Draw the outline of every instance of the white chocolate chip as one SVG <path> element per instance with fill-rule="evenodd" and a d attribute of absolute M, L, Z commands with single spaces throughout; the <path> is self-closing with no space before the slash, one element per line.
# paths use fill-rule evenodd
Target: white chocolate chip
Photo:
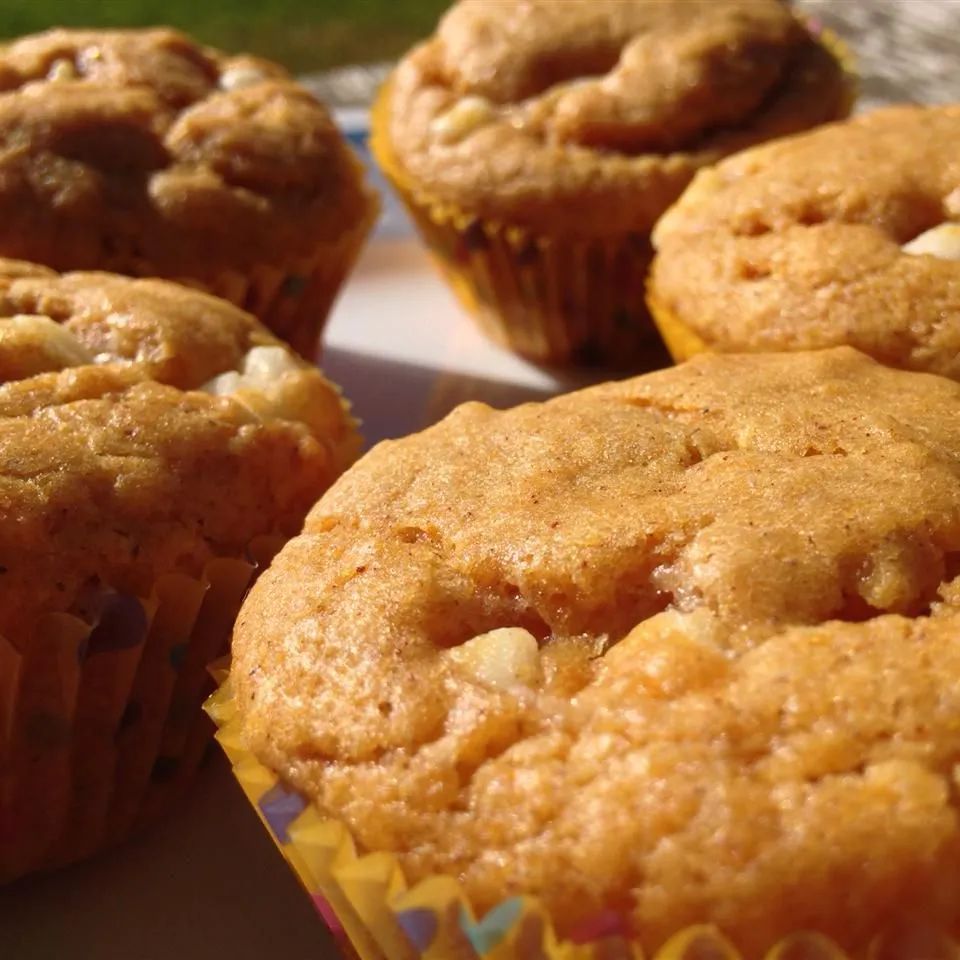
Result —
<path fill-rule="evenodd" d="M 277 379 L 285 373 L 301 368 L 290 351 L 280 346 L 262 346 L 251 349 L 245 356 L 242 368 L 243 375 L 250 382 L 261 385 L 265 385 Z"/>
<path fill-rule="evenodd" d="M 434 119 L 430 126 L 431 132 L 444 143 L 451 143 L 461 140 L 477 129 L 493 120 L 495 113 L 493 104 L 482 96 L 468 95 L 462 98 L 448 110 Z"/>
<path fill-rule="evenodd" d="M 48 369 L 62 369 L 87 365 L 94 363 L 94 357 L 70 331 L 46 316 L 30 315 L 16 315 L 0 319 L 0 343 L 13 347 L 28 348 L 40 351 L 50 362 Z"/>
<path fill-rule="evenodd" d="M 960 219 L 960 187 L 957 187 L 946 196 L 943 202 L 943 209 L 948 216 L 954 219 Z"/>
<path fill-rule="evenodd" d="M 943 223 L 921 234 L 902 247 L 903 252 L 912 255 L 929 255 L 948 260 L 960 260 L 960 224 L 952 223 Z"/>
<path fill-rule="evenodd" d="M 254 346 L 243 358 L 238 369 L 227 371 L 213 378 L 198 389 L 208 393 L 228 398 L 243 407 L 261 421 L 282 420 L 303 426 L 329 448 L 331 437 L 342 436 L 344 407 L 339 394 L 314 366 L 304 361 L 284 346 Z M 339 459 L 341 455 L 331 447 L 331 456 Z"/>
<path fill-rule="evenodd" d="M 532 687 L 537 685 L 543 677 L 538 644 L 536 638 L 523 628 L 500 628 L 474 637 L 463 644 L 450 650 L 446 654 L 454 664 L 477 681 L 499 689 L 507 689 L 518 686 Z"/>
<path fill-rule="evenodd" d="M 254 85 L 267 79 L 263 72 L 255 68 L 247 66 L 229 68 L 220 75 L 220 86 L 223 90 L 231 91 Z"/>
<path fill-rule="evenodd" d="M 228 371 L 212 379 L 203 385 L 200 389 L 205 392 L 220 396 L 228 396 L 235 393 L 241 388 L 243 380 L 242 375 L 237 371 Z"/>
<path fill-rule="evenodd" d="M 223 396 L 233 394 L 242 389 L 263 390 L 269 387 L 287 373 L 301 368 L 290 352 L 281 346 L 261 346 L 252 348 L 244 357 L 239 371 L 228 371 L 213 378 L 200 388 L 205 392 Z"/>
<path fill-rule="evenodd" d="M 74 62 L 66 58 L 57 58 L 51 65 L 47 74 L 47 80 L 54 82 L 59 82 L 77 79 L 78 75 Z"/>

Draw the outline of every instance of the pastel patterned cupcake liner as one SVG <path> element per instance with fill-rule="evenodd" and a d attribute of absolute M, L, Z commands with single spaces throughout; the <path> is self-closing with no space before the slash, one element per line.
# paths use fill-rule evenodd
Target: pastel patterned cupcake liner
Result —
<path fill-rule="evenodd" d="M 252 577 L 280 546 L 278 539 L 265 537 L 251 543 L 248 557 L 213 559 L 198 579 L 179 574 L 159 576 L 146 597 L 105 589 L 93 600 L 98 612 L 87 621 L 66 613 L 41 616 L 29 638 L 0 637 L 0 882 L 78 860 L 119 841 L 160 815 L 186 789 L 214 732 L 200 708 L 211 687 L 206 665 L 225 651 L 235 617 Z"/>
<path fill-rule="evenodd" d="M 546 911 L 534 896 L 511 896 L 480 917 L 456 880 L 448 876 L 432 876 L 410 887 L 396 858 L 389 853 L 359 851 L 345 824 L 328 817 L 256 759 L 244 745 L 226 661 L 214 671 L 221 685 L 205 707 L 219 728 L 216 736 L 231 763 L 237 781 L 347 957 L 365 960 L 641 960 L 646 955 L 631 934 L 629 918 L 612 911 L 592 917 L 565 940 L 558 937 Z M 957 960 L 960 944 L 948 937 L 925 931 L 910 940 L 876 939 L 862 956 L 852 958 L 830 940 L 818 933 L 800 930 L 789 934 L 764 953 L 763 960 Z M 742 956 L 715 925 L 703 922 L 678 931 L 648 960 L 743 960 Z"/>

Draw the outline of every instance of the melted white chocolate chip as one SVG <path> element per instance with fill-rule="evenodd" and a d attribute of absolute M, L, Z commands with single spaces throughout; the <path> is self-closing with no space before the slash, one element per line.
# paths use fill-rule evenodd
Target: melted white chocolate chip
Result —
<path fill-rule="evenodd" d="M 0 319 L 0 345 L 35 351 L 45 358 L 44 369 L 63 369 L 95 363 L 93 356 L 69 330 L 46 316 L 32 315 L 15 315 Z"/>
<path fill-rule="evenodd" d="M 252 67 L 235 67 L 226 69 L 221 75 L 219 82 L 221 89 L 231 91 L 251 86 L 264 81 L 266 77 L 262 71 Z"/>
<path fill-rule="evenodd" d="M 479 635 L 448 651 L 447 655 L 456 666 L 475 680 L 498 689 L 507 689 L 518 686 L 534 687 L 543 680 L 543 675 L 538 643 L 535 637 L 525 629 L 509 627 L 498 629 Z"/>
<path fill-rule="evenodd" d="M 47 75 L 47 79 L 52 82 L 59 82 L 77 79 L 78 73 L 75 65 L 72 60 L 65 58 L 59 58 L 54 60 L 49 69 Z"/>
<path fill-rule="evenodd" d="M 279 346 L 259 346 L 251 349 L 244 357 L 240 369 L 225 372 L 207 382 L 199 389 L 220 396 L 227 396 L 241 404 L 261 419 L 274 418 L 303 423 L 320 437 L 329 433 L 331 410 L 339 410 L 339 401 L 315 369 L 300 361 L 286 348 Z"/>
<path fill-rule="evenodd" d="M 448 143 L 456 142 L 495 119 L 495 106 L 483 96 L 470 95 L 462 98 L 451 108 L 434 119 L 430 126 L 430 130 L 441 142 Z"/>
<path fill-rule="evenodd" d="M 960 260 L 960 224 L 954 223 L 943 223 L 921 234 L 901 247 L 904 252 L 911 255 L 929 255 L 948 260 Z"/>
<path fill-rule="evenodd" d="M 240 370 L 228 371 L 213 378 L 200 388 L 205 392 L 222 396 L 231 395 L 243 390 L 253 390 L 261 392 L 270 387 L 286 373 L 299 370 L 299 364 L 287 350 L 280 346 L 261 346 L 253 348 L 244 356 Z"/>
<path fill-rule="evenodd" d="M 943 203 L 943 207 L 945 214 L 953 219 L 960 219 L 960 185 L 951 191 L 944 199 Z"/>

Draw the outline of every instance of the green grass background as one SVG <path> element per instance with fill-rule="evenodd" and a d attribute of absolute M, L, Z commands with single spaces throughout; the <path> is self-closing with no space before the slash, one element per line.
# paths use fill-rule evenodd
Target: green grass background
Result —
<path fill-rule="evenodd" d="M 57 25 L 104 27 L 168 24 L 185 30 L 205 42 L 228 50 L 253 52 L 279 61 L 296 71 L 322 70 L 349 63 L 365 63 L 397 57 L 418 39 L 428 35 L 450 0 L 0 0 L 0 37 L 13 37 Z"/>

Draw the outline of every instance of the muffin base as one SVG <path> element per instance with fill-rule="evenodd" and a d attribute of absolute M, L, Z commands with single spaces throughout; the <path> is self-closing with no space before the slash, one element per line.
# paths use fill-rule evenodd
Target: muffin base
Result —
<path fill-rule="evenodd" d="M 390 83 L 380 91 L 372 112 L 370 147 L 378 164 L 404 204 L 436 264 L 467 311 L 491 340 L 537 363 L 560 365 L 610 365 L 640 369 L 645 357 L 658 362 L 663 353 L 644 301 L 644 283 L 653 252 L 648 233 L 592 239 L 539 235 L 524 228 L 479 217 L 461 207 L 439 199 L 415 185 L 397 162 L 386 136 Z"/>
<path fill-rule="evenodd" d="M 673 312 L 662 304 L 648 290 L 647 301 L 648 309 L 671 356 L 676 363 L 681 363 L 698 354 L 712 352 L 706 342 L 686 324 L 679 320 Z"/>
<path fill-rule="evenodd" d="M 65 613 L 42 616 L 22 650 L 5 637 L 0 643 L 0 883 L 82 859 L 129 836 L 163 814 L 186 789 L 200 763 L 213 732 L 200 707 L 211 689 L 206 664 L 223 654 L 242 599 L 256 570 L 267 563 L 280 544 L 272 537 L 251 543 L 248 558 L 211 560 L 198 580 L 177 573 L 159 577 L 146 599 L 118 593 L 107 594 L 98 622 L 91 624 Z"/>
<path fill-rule="evenodd" d="M 256 759 L 244 745 L 230 680 L 227 661 L 213 671 L 221 685 L 205 706 L 219 728 L 216 737 L 229 760 L 241 788 L 348 958 L 371 960 L 625 960 L 646 956 L 640 943 L 630 934 L 628 919 L 611 912 L 591 918 L 568 940 L 559 939 L 547 913 L 535 897 L 518 896 L 502 901 L 480 918 L 454 877 L 433 875 L 410 888 L 396 859 L 389 853 L 359 852 L 345 824 L 328 817 Z M 712 924 L 696 924 L 674 933 L 650 960 L 748 960 Z M 765 960 L 857 960 L 821 934 L 798 929 L 762 953 Z M 953 939 L 925 931 L 916 944 L 877 938 L 863 956 L 863 960 L 912 956 L 955 957 L 960 947 Z"/>
<path fill-rule="evenodd" d="M 200 287 L 235 304 L 253 314 L 276 335 L 287 342 L 303 357 L 312 362 L 318 358 L 323 330 L 333 304 L 379 215 L 379 203 L 372 200 L 368 214 L 362 223 L 343 233 L 337 240 L 316 248 L 312 254 L 282 268 L 269 264 L 257 265 L 246 271 L 226 271 L 199 283 L 196 279 L 179 278 L 179 282 Z"/>

